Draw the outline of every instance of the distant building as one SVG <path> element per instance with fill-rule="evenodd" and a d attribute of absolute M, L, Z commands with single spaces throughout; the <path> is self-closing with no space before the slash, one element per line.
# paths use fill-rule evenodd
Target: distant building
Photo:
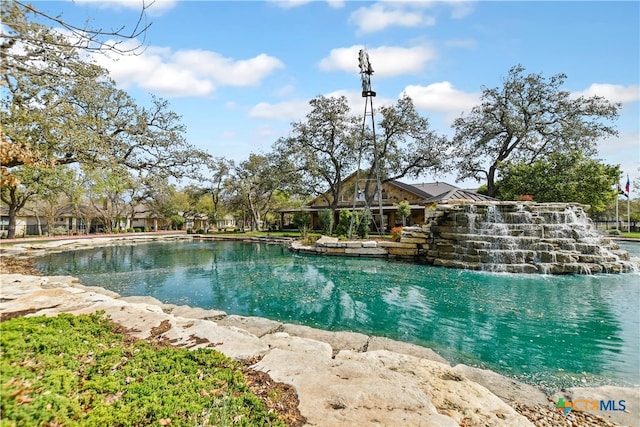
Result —
<path fill-rule="evenodd" d="M 444 182 L 439 182 L 407 184 L 397 180 L 391 180 L 381 184 L 380 201 L 375 193 L 368 206 L 378 227 L 381 207 L 384 224 L 387 231 L 392 227 L 402 225 L 402 219 L 397 213 L 397 204 L 403 201 L 409 202 L 411 210 L 411 215 L 406 221 L 407 225 L 420 224 L 424 223 L 425 217 L 425 209 L 434 204 L 465 200 L 472 202 L 476 201 L 497 200 L 470 190 L 465 190 Z M 284 228 L 291 227 L 291 217 L 296 212 L 307 212 L 311 214 L 311 228 L 315 230 L 321 229 L 318 213 L 324 210 L 330 209 L 332 199 L 331 194 L 327 191 L 310 202 L 306 207 L 298 209 L 287 209 L 278 211 L 281 216 L 281 223 Z M 354 210 L 361 210 L 367 207 L 364 195 L 360 189 L 364 186 L 360 182 L 358 186 L 360 191 L 356 192 L 356 174 L 352 174 L 342 182 L 342 191 L 339 197 L 334 223 L 338 222 L 339 211 L 343 209 Z"/>

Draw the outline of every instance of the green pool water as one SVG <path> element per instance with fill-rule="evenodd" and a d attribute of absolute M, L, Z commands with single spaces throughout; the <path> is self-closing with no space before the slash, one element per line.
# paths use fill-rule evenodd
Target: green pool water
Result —
<path fill-rule="evenodd" d="M 427 346 L 440 353 L 453 364 L 462 363 L 490 369 L 545 388 L 610 384 L 640 386 L 640 274 L 577 276 L 549 276 L 479 272 L 439 268 L 414 263 L 374 259 L 295 255 L 283 247 L 253 243 L 176 241 L 124 246 L 115 246 L 47 255 L 37 260 L 37 266 L 43 273 L 77 276 L 84 284 L 101 286 L 126 296 L 147 294 L 167 303 L 223 310 L 230 314 L 261 317 L 335 331 L 354 331 Z M 639 251 L 640 245 L 626 245 L 630 252 Z"/>

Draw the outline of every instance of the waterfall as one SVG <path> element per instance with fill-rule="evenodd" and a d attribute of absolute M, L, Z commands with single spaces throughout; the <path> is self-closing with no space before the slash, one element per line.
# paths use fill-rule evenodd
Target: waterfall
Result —
<path fill-rule="evenodd" d="M 572 274 L 617 273 L 633 271 L 637 264 L 631 261 L 628 253 L 620 250 L 614 242 L 599 235 L 582 205 L 557 203 L 509 202 L 481 202 L 473 205 L 453 204 L 439 205 L 426 222 L 436 224 L 430 227 L 433 243 L 427 253 L 427 260 L 435 265 L 495 271 L 552 274 Z"/>

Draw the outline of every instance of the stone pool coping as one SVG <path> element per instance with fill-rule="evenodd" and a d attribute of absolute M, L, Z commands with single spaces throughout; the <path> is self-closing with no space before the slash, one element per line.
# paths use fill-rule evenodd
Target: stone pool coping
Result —
<path fill-rule="evenodd" d="M 210 346 L 235 359 L 261 358 L 254 368 L 266 372 L 276 381 L 292 385 L 299 396 L 301 413 L 310 425 L 424 425 L 445 426 L 468 425 L 529 426 L 534 425 L 513 408 L 522 405 L 540 408 L 553 408 L 553 404 L 560 396 L 569 401 L 583 399 L 627 400 L 627 412 L 594 412 L 610 421 L 624 426 L 637 423 L 640 401 L 640 388 L 603 387 L 560 390 L 550 399 L 538 389 L 492 372 L 463 365 L 450 366 L 447 361 L 428 348 L 352 332 L 332 332 L 260 318 L 229 315 L 221 311 L 165 304 L 150 297 L 125 297 L 101 288 L 84 286 L 77 279 L 67 276 L 33 276 L 17 274 L 0 274 L 0 314 L 56 315 L 62 313 L 82 314 L 103 310 L 116 322 L 130 329 L 141 339 L 149 339 L 162 324 L 163 336 L 175 345 L 192 348 Z M 90 239 L 33 243 L 0 248 L 1 256 L 36 256 L 46 252 L 162 239 L 190 238 L 194 235 L 164 236 L 156 235 Z"/>

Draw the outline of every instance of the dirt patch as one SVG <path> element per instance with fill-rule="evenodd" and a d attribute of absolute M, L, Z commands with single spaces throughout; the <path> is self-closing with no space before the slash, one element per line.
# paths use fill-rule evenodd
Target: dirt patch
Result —
<path fill-rule="evenodd" d="M 528 406 L 521 404 L 512 404 L 511 406 L 519 413 L 524 416 L 537 427 L 548 427 L 552 426 L 557 427 L 616 427 L 620 425 L 604 419 L 594 414 L 584 411 L 571 411 L 566 415 L 555 410 L 551 407 L 544 407 L 539 405 L 535 406 Z"/>
<path fill-rule="evenodd" d="M 33 259 L 27 258 L 17 258 L 4 256 L 0 256 L 0 274 L 20 274 L 41 276 L 42 275 L 34 266 Z"/>
<path fill-rule="evenodd" d="M 258 362 L 260 358 L 253 358 L 242 361 L 244 368 L 244 374 L 248 384 L 253 393 L 257 396 L 266 404 L 268 409 L 278 414 L 279 418 L 288 425 L 292 427 L 298 427 L 306 424 L 306 418 L 302 416 L 298 408 L 299 404 L 298 396 L 294 388 L 287 384 L 276 382 L 266 373 L 252 369 L 251 366 Z"/>

